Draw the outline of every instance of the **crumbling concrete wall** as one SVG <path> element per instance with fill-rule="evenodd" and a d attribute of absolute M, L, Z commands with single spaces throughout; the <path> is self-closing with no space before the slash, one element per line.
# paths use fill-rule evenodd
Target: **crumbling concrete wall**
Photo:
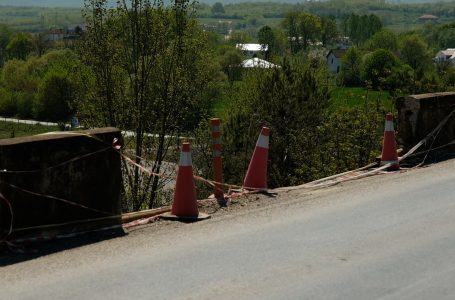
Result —
<path fill-rule="evenodd" d="M 112 148 L 113 138 L 121 139 L 121 134 L 119 130 L 114 128 L 105 128 L 82 132 L 57 133 L 26 137 L 0 140 L 0 191 L 5 199 L 0 199 L 0 229 L 5 233 L 11 223 L 11 216 L 6 201 L 11 203 L 14 216 L 13 222 L 14 236 L 31 231 L 37 231 L 36 227 L 60 224 L 68 224 L 66 230 L 75 231 L 85 230 L 89 227 L 120 223 L 121 206 L 120 202 L 121 178 L 121 162 L 120 155 Z M 90 223 L 85 221 L 103 218 L 103 222 Z"/>
<path fill-rule="evenodd" d="M 428 135 L 431 131 L 435 129 L 438 125 L 451 111 L 455 109 L 455 92 L 445 92 L 443 93 L 437 93 L 414 95 L 403 97 L 398 100 L 396 104 L 398 111 L 397 129 L 398 133 L 398 142 L 407 151 Z M 455 140 L 455 117 L 454 115 L 442 129 L 434 143 L 433 147 L 444 145 Z"/>

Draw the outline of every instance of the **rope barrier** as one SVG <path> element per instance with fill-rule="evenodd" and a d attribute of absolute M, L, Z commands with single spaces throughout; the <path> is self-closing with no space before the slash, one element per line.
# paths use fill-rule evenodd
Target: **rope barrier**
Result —
<path fill-rule="evenodd" d="M 299 189 L 315 189 L 332 186 L 343 182 L 367 177 L 378 174 L 392 165 L 391 163 L 361 174 L 348 176 L 371 168 L 377 165 L 377 163 L 372 163 L 366 166 L 353 170 L 334 175 L 297 186 L 280 188 L 274 189 L 273 192 L 286 192 Z M 108 145 L 110 146 L 87 154 L 85 154 L 42 170 L 13 171 L 9 170 L 0 170 L 0 173 L 21 173 L 42 172 L 51 169 L 60 167 L 71 163 L 111 149 L 115 150 L 124 160 L 150 176 L 156 176 L 167 179 L 175 179 L 177 177 L 153 172 L 134 161 L 123 152 L 118 145 Z M 7 204 L 11 216 L 11 220 L 8 232 L 4 238 L 0 240 L 0 244 L 5 242 L 8 244 L 29 241 L 41 241 L 50 239 L 71 237 L 90 232 L 116 228 L 120 228 L 121 225 L 110 226 L 95 230 L 78 233 L 48 236 L 25 239 L 17 239 L 13 241 L 6 241 L 12 232 L 33 229 L 43 229 L 57 226 L 55 225 L 49 225 L 13 230 L 13 221 L 14 215 L 11 203 L 0 193 L 0 198 Z M 227 187 L 230 192 L 235 189 L 240 189 L 240 192 L 235 192 L 225 196 L 228 199 L 250 194 L 256 194 L 264 191 L 260 189 L 245 189 L 243 186 L 228 184 L 206 179 L 197 175 L 193 175 L 195 180 L 205 183 L 211 187 L 220 186 Z M 8 185 L 12 188 L 37 196 L 59 201 L 85 209 L 100 213 L 109 215 L 109 217 L 101 218 L 97 220 L 121 217 L 122 216 L 114 216 L 110 213 L 99 210 L 61 198 L 38 193 L 4 182 L 0 181 L 0 183 Z M 455 108 L 444 120 L 439 123 L 437 127 L 403 156 L 398 158 L 400 162 L 407 158 L 419 154 L 414 152 L 423 145 L 432 137 L 434 141 L 439 134 L 442 128 L 455 112 Z M 123 225 L 125 229 L 140 225 L 147 224 L 156 220 L 160 215 L 139 219 Z M 93 138 L 105 144 L 108 144 L 99 138 L 88 134 L 80 133 L 65 133 L 72 134 Z M 455 143 L 455 140 L 447 144 L 436 148 L 431 148 L 426 151 L 420 152 L 420 154 L 429 152 Z M 81 223 L 77 221 L 58 225 L 68 225 L 76 223 Z M 209 201 L 213 201 L 213 199 L 203 199 L 198 202 Z M 145 158 L 140 159 L 147 161 Z M 424 160 L 420 165 L 425 161 L 426 155 Z M 92 220 L 84 220 L 87 222 Z"/>
<path fill-rule="evenodd" d="M 13 232 L 14 216 L 14 215 L 11 203 L 7 200 L 1 192 L 0 195 L 0 199 L 2 199 L 6 204 L 9 210 L 10 216 L 10 225 L 5 236 L 4 237 L 0 239 L 0 244 L 5 242 L 11 234 Z"/>

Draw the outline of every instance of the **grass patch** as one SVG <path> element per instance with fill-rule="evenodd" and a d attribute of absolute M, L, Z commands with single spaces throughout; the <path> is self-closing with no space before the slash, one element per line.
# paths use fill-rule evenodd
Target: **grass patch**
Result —
<path fill-rule="evenodd" d="M 40 134 L 55 131 L 61 131 L 57 126 L 53 126 L 35 125 L 18 123 L 14 122 L 10 122 L 0 121 L 0 139 L 10 138 L 17 137 L 28 136 Z"/>
<path fill-rule="evenodd" d="M 330 109 L 335 110 L 341 107 L 353 107 L 365 105 L 367 103 L 374 102 L 387 109 L 393 111 L 393 102 L 391 97 L 388 91 L 377 91 L 359 87 L 347 88 L 349 87 L 337 87 L 332 91 L 331 96 L 331 102 Z"/>

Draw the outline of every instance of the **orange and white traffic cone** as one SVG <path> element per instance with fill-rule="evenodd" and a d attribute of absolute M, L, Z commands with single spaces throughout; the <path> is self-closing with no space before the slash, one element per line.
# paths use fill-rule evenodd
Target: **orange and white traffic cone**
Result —
<path fill-rule="evenodd" d="M 171 212 L 160 216 L 165 219 L 188 221 L 195 221 L 209 218 L 210 216 L 206 214 L 199 213 L 198 208 L 195 185 L 192 168 L 192 161 L 190 147 L 190 143 L 183 143 L 181 152 L 178 172 L 177 176 L 175 192 Z"/>
<path fill-rule="evenodd" d="M 396 144 L 394 127 L 393 122 L 393 116 L 390 112 L 386 116 L 383 144 L 381 159 L 381 166 L 388 164 L 392 165 L 387 169 L 392 170 L 396 170 L 400 168 L 399 163 Z"/>
<path fill-rule="evenodd" d="M 269 144 L 269 137 L 270 129 L 266 127 L 263 127 L 260 134 L 251 160 L 244 180 L 244 188 L 252 190 L 267 190 L 267 167 Z"/>

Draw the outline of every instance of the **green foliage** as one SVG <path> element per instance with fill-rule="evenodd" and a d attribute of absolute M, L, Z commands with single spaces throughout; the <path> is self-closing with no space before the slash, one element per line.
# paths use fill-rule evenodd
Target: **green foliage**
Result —
<path fill-rule="evenodd" d="M 353 13 L 343 19 L 342 23 L 342 27 L 345 35 L 350 37 L 353 42 L 359 44 L 364 42 L 377 32 L 382 29 L 382 22 L 379 17 L 373 14 L 367 15 L 358 15 Z"/>
<path fill-rule="evenodd" d="M 277 44 L 273 30 L 268 26 L 262 26 L 258 33 L 258 40 L 259 44 L 263 45 L 263 48 L 266 44 L 267 46 L 267 50 L 265 56 L 266 61 L 270 58 L 271 53 L 276 53 L 277 49 Z"/>
<path fill-rule="evenodd" d="M 415 75 L 416 79 L 420 80 L 424 76 L 425 72 L 431 68 L 433 64 L 431 55 L 428 50 L 428 45 L 424 42 L 422 38 L 414 34 L 414 35 L 407 36 L 402 40 L 402 44 L 400 48 L 400 55 L 403 62 L 411 67 L 415 71 Z"/>
<path fill-rule="evenodd" d="M 241 64 L 243 60 L 242 55 L 240 51 L 234 47 L 227 46 L 220 52 L 224 53 L 219 57 L 219 63 L 223 71 L 226 75 L 230 81 L 240 80 L 241 76 Z"/>
<path fill-rule="evenodd" d="M 311 159 L 307 159 L 305 163 L 301 164 L 298 173 L 306 176 L 305 181 L 309 181 L 320 178 L 358 168 L 374 161 L 375 157 L 380 154 L 383 129 L 383 122 L 385 111 L 382 106 L 378 107 L 376 102 L 365 101 L 363 106 L 341 107 L 334 111 L 327 117 L 326 122 L 319 127 L 312 138 L 318 140 L 320 146 L 310 153 Z"/>
<path fill-rule="evenodd" d="M 285 61 L 281 68 L 276 68 L 269 70 L 260 70 L 252 71 L 244 80 L 245 84 L 238 96 L 238 105 L 233 105 L 224 125 L 224 134 L 226 162 L 226 177 L 229 182 L 241 182 L 242 171 L 247 166 L 255 140 L 262 126 L 270 126 L 272 142 L 269 151 L 270 159 L 270 176 L 269 182 L 272 187 L 287 185 L 296 182 L 302 179 L 295 173 L 298 158 L 311 149 L 315 144 L 304 137 L 313 131 L 323 120 L 324 111 L 328 104 L 328 91 L 319 81 L 315 70 L 299 63 L 290 63 Z"/>
<path fill-rule="evenodd" d="M 169 159 L 170 147 L 176 144 L 179 136 L 192 131 L 209 109 L 208 89 L 211 79 L 217 75 L 215 65 L 211 61 L 207 47 L 207 37 L 190 14 L 191 9 L 186 1 L 177 2 L 172 6 L 165 6 L 163 2 L 144 0 L 123 1 L 114 9 L 108 9 L 103 0 L 86 0 L 86 14 L 88 29 L 81 46 L 80 53 L 91 74 L 91 80 L 87 95 L 79 105 L 79 111 L 87 118 L 86 122 L 91 126 L 115 126 L 135 132 L 134 141 L 134 151 L 137 163 L 141 163 L 143 157 L 149 159 L 152 172 L 159 173 L 164 169 L 162 162 Z M 147 207 L 151 208 L 170 199 L 163 199 L 162 188 L 166 183 L 160 178 L 155 176 L 142 176 L 137 168 L 125 168 L 125 181 L 126 207 L 132 211 Z M 154 133 L 153 137 L 147 134 Z"/>
<path fill-rule="evenodd" d="M 369 50 L 383 49 L 394 52 L 398 50 L 398 38 L 396 34 L 392 31 L 387 29 L 383 29 L 377 32 L 365 42 L 365 47 Z"/>
<path fill-rule="evenodd" d="M 20 32 L 13 36 L 9 41 L 6 47 L 6 51 L 9 58 L 25 60 L 28 55 L 33 51 L 33 44 L 32 39 L 30 35 L 26 33 Z"/>
<path fill-rule="evenodd" d="M 442 25 L 438 25 L 432 24 L 425 26 L 422 32 L 422 35 L 429 46 L 430 44 L 433 50 L 434 51 L 438 51 L 442 49 L 451 48 L 455 45 L 455 22 L 450 23 Z"/>
<path fill-rule="evenodd" d="M 224 7 L 222 3 L 218 2 L 217 2 L 215 3 L 214 3 L 211 9 L 212 14 L 221 14 L 225 13 Z"/>
<path fill-rule="evenodd" d="M 1 87 L 3 91 L 0 103 L 0 114 L 7 116 L 17 116 L 23 118 L 34 118 L 40 120 L 45 120 L 66 121 L 69 116 L 70 108 L 74 104 L 76 97 L 76 90 L 81 89 L 80 85 L 72 81 L 75 76 L 75 69 L 77 69 L 80 63 L 74 53 L 69 50 L 59 50 L 49 52 L 41 57 L 30 56 L 27 60 L 20 60 L 14 59 L 7 62 L 2 70 L 2 76 Z M 59 107 L 68 108 L 66 113 L 62 114 L 63 109 L 56 109 Z"/>
<path fill-rule="evenodd" d="M 291 52 L 294 54 L 302 50 L 306 50 L 311 42 L 316 42 L 321 32 L 321 19 L 317 16 L 303 11 L 299 12 L 292 11 L 288 13 L 283 21 L 282 25 L 286 32 L 290 40 Z"/>
<path fill-rule="evenodd" d="M 389 51 L 384 49 L 379 49 L 375 51 L 364 56 L 363 61 L 362 79 L 370 84 L 372 88 L 376 89 L 385 87 L 384 83 L 387 79 L 392 73 L 393 68 L 397 67 L 399 63 L 398 59 Z"/>
<path fill-rule="evenodd" d="M 7 46 L 11 37 L 12 33 L 11 29 L 7 26 L 3 24 L 0 24 L 0 67 L 2 67 L 5 62 L 7 58 L 6 49 Z"/>
<path fill-rule="evenodd" d="M 326 47 L 332 43 L 338 38 L 339 34 L 339 33 L 336 21 L 334 17 L 333 16 L 331 17 L 321 17 L 321 28 L 320 39 L 324 47 L 325 46 Z"/>
<path fill-rule="evenodd" d="M 362 55 L 360 51 L 357 47 L 353 47 L 348 49 L 342 59 L 342 64 L 340 76 L 344 85 L 349 86 L 359 86 L 361 83 L 361 69 Z"/>
<path fill-rule="evenodd" d="M 230 44 L 232 45 L 249 43 L 252 39 L 251 36 L 244 32 L 240 31 L 237 31 L 232 33 L 229 39 Z"/>
<path fill-rule="evenodd" d="M 13 97 L 13 93 L 7 89 L 3 88 L 0 88 L 0 115 L 5 116 L 12 116 L 16 115 L 17 111 L 17 104 Z"/>
<path fill-rule="evenodd" d="M 71 117 L 73 113 L 71 110 L 71 105 L 75 100 L 75 85 L 70 80 L 65 70 L 53 70 L 47 73 L 40 86 L 38 96 L 35 112 L 39 120 L 47 120 L 59 122 L 67 122 Z"/>

